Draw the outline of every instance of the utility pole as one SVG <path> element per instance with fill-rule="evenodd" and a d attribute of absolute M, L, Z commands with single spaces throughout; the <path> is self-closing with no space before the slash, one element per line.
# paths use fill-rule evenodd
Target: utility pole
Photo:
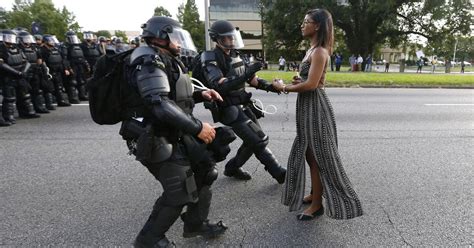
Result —
<path fill-rule="evenodd" d="M 209 33 L 209 1 L 211 0 L 204 0 L 204 4 L 205 18 L 205 46 L 206 50 L 210 50 L 211 49 Z"/>
<path fill-rule="evenodd" d="M 454 49 L 453 60 L 452 60 L 454 63 L 455 65 L 455 61 L 457 46 L 458 40 L 459 39 L 455 38 L 455 44 Z"/>

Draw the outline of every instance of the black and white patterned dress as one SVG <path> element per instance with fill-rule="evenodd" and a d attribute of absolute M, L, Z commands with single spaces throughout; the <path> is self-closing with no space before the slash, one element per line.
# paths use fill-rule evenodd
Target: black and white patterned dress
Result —
<path fill-rule="evenodd" d="M 289 206 L 290 211 L 295 211 L 301 209 L 305 188 L 305 158 L 306 150 L 309 148 L 314 155 L 318 166 L 323 187 L 323 203 L 325 208 L 325 212 L 329 217 L 337 219 L 348 219 L 363 215 L 361 203 L 348 178 L 343 168 L 338 150 L 336 125 L 332 107 L 323 87 L 312 91 L 299 93 L 297 97 L 296 108 L 296 115 L 297 135 L 295 139 L 289 156 L 286 177 L 286 182 L 282 198 L 282 203 Z M 310 64 L 307 60 L 301 63 L 300 75 L 303 80 L 307 80 Z M 322 81 L 326 72 L 324 71 Z"/>

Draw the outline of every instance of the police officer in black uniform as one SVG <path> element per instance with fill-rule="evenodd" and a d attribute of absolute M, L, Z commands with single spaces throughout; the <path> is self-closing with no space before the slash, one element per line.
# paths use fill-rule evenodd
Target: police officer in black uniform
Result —
<path fill-rule="evenodd" d="M 258 123 L 256 114 L 261 114 L 256 109 L 251 106 L 251 94 L 245 91 L 246 82 L 258 89 L 279 93 L 271 84 L 264 80 L 256 77 L 255 74 L 263 65 L 259 62 L 250 64 L 242 59 L 236 49 L 243 47 L 243 43 L 239 31 L 228 21 L 220 20 L 213 23 L 209 30 L 209 34 L 212 40 L 216 43 L 216 47 L 211 51 L 204 52 L 201 56 L 201 62 L 203 66 L 203 73 L 209 87 L 216 90 L 224 98 L 224 102 L 212 109 L 215 121 L 219 121 L 227 126 L 231 126 L 236 134 L 244 141 L 240 148 L 239 148 L 235 157 L 228 161 L 225 167 L 224 175 L 243 180 L 248 180 L 252 178 L 249 173 L 241 169 L 245 162 L 254 154 L 259 161 L 263 164 L 271 176 L 276 179 L 278 183 L 283 184 L 285 177 L 286 169 L 282 168 L 270 150 L 267 146 L 269 139 Z"/>
<path fill-rule="evenodd" d="M 2 108 L 0 108 L 0 127 L 6 126 L 10 126 L 12 124 L 9 122 L 4 120 L 2 112 L 3 114 Z M 0 29 L 0 58 L 4 57 L 1 54 L 4 49 L 2 48 L 3 46 L 3 32 L 5 31 Z M 3 74 L 4 74 L 3 70 L 0 70 L 0 90 L 3 89 L 4 78 Z M 1 90 L 0 92 L 1 94 Z"/>
<path fill-rule="evenodd" d="M 58 48 L 59 42 L 56 37 L 52 35 L 47 34 L 43 36 L 43 45 L 40 50 L 41 57 L 43 58 L 43 62 L 45 66 L 47 66 L 52 81 L 53 87 L 53 91 L 49 92 L 45 95 L 45 99 L 47 104 L 52 103 L 53 97 L 52 92 L 55 95 L 58 107 L 64 107 L 71 106 L 63 83 L 64 81 L 64 76 L 69 76 L 69 72 L 64 65 L 63 58 Z"/>
<path fill-rule="evenodd" d="M 212 194 L 210 186 L 217 177 L 217 171 L 214 163 L 206 158 L 200 159 L 203 153 L 199 151 L 199 147 L 212 142 L 215 137 L 215 130 L 209 123 L 204 123 L 193 117 L 192 113 L 195 101 L 212 100 L 223 100 L 215 90 L 201 91 L 193 91 L 189 76 L 183 72 L 183 66 L 178 58 L 181 44 L 186 47 L 193 42 L 183 41 L 182 29 L 178 22 L 168 17 L 153 17 L 142 25 L 143 32 L 142 36 L 148 46 L 136 47 L 130 57 L 128 75 L 130 84 L 140 96 L 145 105 L 138 111 L 132 115 L 136 117 L 123 122 L 123 127 L 142 125 L 146 126 L 146 132 L 139 137 L 136 146 L 129 143 L 129 147 L 136 147 L 136 156 L 147 168 L 163 186 L 163 194 L 157 199 L 149 218 L 135 240 L 135 247 L 171 247 L 175 245 L 167 239 L 165 234 L 180 215 L 184 223 L 183 237 L 203 236 L 210 238 L 223 234 L 227 228 L 221 221 L 214 223 L 209 221 L 208 217 Z M 188 206 L 186 212 L 181 215 L 184 206 Z M 137 118 L 143 116 L 144 120 Z"/>
<path fill-rule="evenodd" d="M 97 60 L 101 55 L 99 50 L 99 46 L 96 42 L 96 37 L 93 33 L 88 31 L 83 33 L 83 37 L 84 39 L 81 45 L 82 51 L 83 49 L 84 56 L 88 63 L 91 71 L 90 74 L 91 75 L 93 74 L 94 64 L 95 66 Z"/>
<path fill-rule="evenodd" d="M 42 76 L 42 61 L 40 53 L 36 47 L 36 43 L 32 35 L 26 31 L 22 31 L 17 34 L 19 42 L 19 46 L 25 55 L 27 59 L 31 66 L 28 72 L 27 79 L 31 87 L 31 92 L 33 103 L 34 108 L 37 113 L 49 113 L 49 111 L 46 107 L 45 103 L 45 99 L 43 95 L 43 88 L 41 84 Z"/>
<path fill-rule="evenodd" d="M 66 34 L 66 41 L 61 48 L 61 52 L 63 56 L 65 67 L 71 72 L 67 79 L 65 83 L 67 94 L 68 92 L 69 102 L 75 104 L 80 103 L 81 100 L 85 101 L 88 100 L 87 94 L 85 86 L 86 82 L 85 78 L 86 74 L 90 72 L 90 66 L 85 57 L 80 45 L 81 43 L 75 32 L 69 30 Z"/>
<path fill-rule="evenodd" d="M 16 122 L 14 115 L 14 103 L 16 102 L 19 115 L 22 118 L 36 118 L 40 117 L 35 111 L 31 99 L 31 95 L 29 94 L 30 86 L 26 78 L 30 65 L 26 59 L 26 57 L 22 51 L 18 48 L 17 39 L 15 32 L 7 30 L 3 32 L 3 45 L 1 48 L 0 69 L 4 75 L 2 91 L 3 96 L 2 109 L 4 121 L 13 124 Z"/>

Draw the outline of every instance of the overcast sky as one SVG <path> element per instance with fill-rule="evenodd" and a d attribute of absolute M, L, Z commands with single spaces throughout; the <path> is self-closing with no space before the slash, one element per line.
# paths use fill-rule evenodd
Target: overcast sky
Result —
<path fill-rule="evenodd" d="M 140 31 L 140 25 L 150 18 L 154 14 L 154 9 L 158 6 L 162 6 L 170 12 L 172 17 L 176 19 L 176 15 L 178 11 L 178 7 L 181 3 L 185 3 L 186 0 L 109 0 L 52 0 L 56 8 L 62 9 L 64 6 L 76 16 L 76 21 L 83 27 L 82 31 L 112 30 L 133 31 Z M 0 0 L 0 6 L 7 10 L 11 10 L 14 0 Z M 204 0 L 194 0 L 199 9 L 200 18 L 203 19 L 204 13 Z"/>

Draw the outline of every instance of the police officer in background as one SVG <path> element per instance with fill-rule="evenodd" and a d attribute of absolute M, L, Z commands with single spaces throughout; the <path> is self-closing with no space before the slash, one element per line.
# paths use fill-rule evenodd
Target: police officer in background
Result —
<path fill-rule="evenodd" d="M 256 114 L 260 114 L 251 104 L 251 94 L 245 91 L 246 82 L 255 88 L 279 93 L 271 84 L 264 80 L 256 77 L 255 73 L 262 68 L 262 64 L 258 62 L 250 64 L 242 59 L 237 49 L 244 47 L 240 32 L 229 22 L 224 20 L 220 20 L 213 23 L 209 31 L 210 38 L 216 43 L 216 47 L 211 51 L 204 52 L 201 56 L 201 62 L 203 66 L 203 72 L 208 87 L 214 89 L 223 97 L 224 101 L 215 108 L 210 110 L 213 111 L 214 121 L 219 121 L 227 126 L 231 126 L 235 133 L 242 139 L 243 143 L 237 152 L 236 156 L 228 161 L 225 167 L 224 175 L 242 180 L 251 180 L 250 174 L 241 168 L 248 159 L 254 154 L 259 161 L 264 165 L 269 174 L 281 184 L 285 181 L 286 169 L 282 168 L 271 151 L 267 146 L 269 139 L 258 123 Z"/>
<path fill-rule="evenodd" d="M 30 66 L 23 52 L 18 47 L 16 34 L 13 31 L 7 30 L 3 32 L 3 46 L 0 47 L 1 51 L 0 66 L 1 74 L 4 75 L 3 80 L 2 95 L 3 93 L 2 111 L 3 117 L 5 122 L 12 124 L 16 123 L 14 116 L 14 104 L 16 103 L 19 115 L 22 118 L 36 118 L 40 117 L 35 111 L 31 99 L 31 95 L 29 94 L 30 86 L 26 78 Z"/>
<path fill-rule="evenodd" d="M 155 202 L 151 215 L 138 235 L 134 243 L 135 247 L 171 247 L 175 245 L 166 238 L 165 234 L 180 215 L 184 223 L 183 237 L 203 236 L 211 238 L 223 234 L 227 228 L 221 221 L 214 223 L 209 221 L 208 217 L 212 194 L 210 186 L 217 177 L 217 171 L 213 162 L 206 159 L 198 159 L 202 153 L 194 148 L 213 142 L 215 135 L 215 129 L 208 123 L 204 123 L 192 116 L 195 101 L 212 100 L 218 101 L 223 100 L 215 90 L 199 91 L 193 91 L 189 76 L 183 72 L 183 66 L 178 58 L 181 47 L 196 50 L 191 40 L 184 40 L 183 30 L 178 22 L 168 17 L 153 17 L 141 26 L 143 30 L 142 37 L 148 45 L 135 48 L 130 56 L 129 63 L 129 83 L 140 96 L 145 105 L 131 116 L 144 117 L 143 121 L 138 118 L 131 118 L 123 123 L 122 127 L 141 125 L 146 127 L 147 131 L 138 138 L 136 149 L 136 157 L 162 185 L 163 193 Z M 181 215 L 184 206 L 188 206 L 186 212 Z"/>
<path fill-rule="evenodd" d="M 96 42 L 96 37 L 93 33 L 88 31 L 83 33 L 83 39 L 84 39 L 81 45 L 82 50 L 84 54 L 84 56 L 87 61 L 89 65 L 91 70 L 89 74 L 91 75 L 93 74 L 94 64 L 95 66 L 97 60 L 101 55 L 99 50 L 99 46 Z"/>
<path fill-rule="evenodd" d="M 53 90 L 49 92 L 45 95 L 46 103 L 47 105 L 52 102 L 53 96 L 51 93 L 54 93 L 57 103 L 58 107 L 64 107 L 71 106 L 70 102 L 63 83 L 64 81 L 64 76 L 69 76 L 70 74 L 69 69 L 68 71 L 64 65 L 63 58 L 58 48 L 59 42 L 55 36 L 47 34 L 43 36 L 43 45 L 40 50 L 41 57 L 43 58 L 43 63 L 47 66 L 52 82 L 53 86 Z"/>
<path fill-rule="evenodd" d="M 42 80 L 42 74 L 41 67 L 43 63 L 41 57 L 40 53 L 36 47 L 36 42 L 31 34 L 25 31 L 22 31 L 17 34 L 19 42 L 19 46 L 25 55 L 28 61 L 31 65 L 27 75 L 27 79 L 31 88 L 31 93 L 33 101 L 34 108 L 37 113 L 49 113 L 49 111 L 46 107 L 45 103 L 45 99 L 43 95 L 43 88 L 41 84 Z"/>
<path fill-rule="evenodd" d="M 3 117 L 3 112 L 1 107 L 0 110 L 0 127 L 6 126 L 10 126 L 11 124 L 10 122 L 6 121 L 5 120 Z M 3 47 L 3 32 L 5 31 L 0 29 L 0 60 L 3 56 L 2 55 L 2 51 L 5 50 L 1 47 Z M 0 72 L 0 89 L 3 89 L 4 79 L 3 73 L 4 73 L 2 69 Z M 1 64 L 3 62 L 1 61 L 0 61 Z M 0 92 L 1 94 L 1 90 Z"/>
<path fill-rule="evenodd" d="M 70 103 L 77 104 L 82 100 L 84 101 L 88 100 L 87 94 L 85 86 L 86 82 L 85 78 L 86 74 L 90 72 L 90 68 L 89 64 L 85 58 L 82 50 L 80 46 L 81 43 L 75 32 L 69 30 L 66 34 L 66 41 L 62 47 L 61 52 L 63 56 L 65 67 L 69 70 L 70 74 L 65 82 L 66 90 L 68 94 L 69 100 Z"/>

